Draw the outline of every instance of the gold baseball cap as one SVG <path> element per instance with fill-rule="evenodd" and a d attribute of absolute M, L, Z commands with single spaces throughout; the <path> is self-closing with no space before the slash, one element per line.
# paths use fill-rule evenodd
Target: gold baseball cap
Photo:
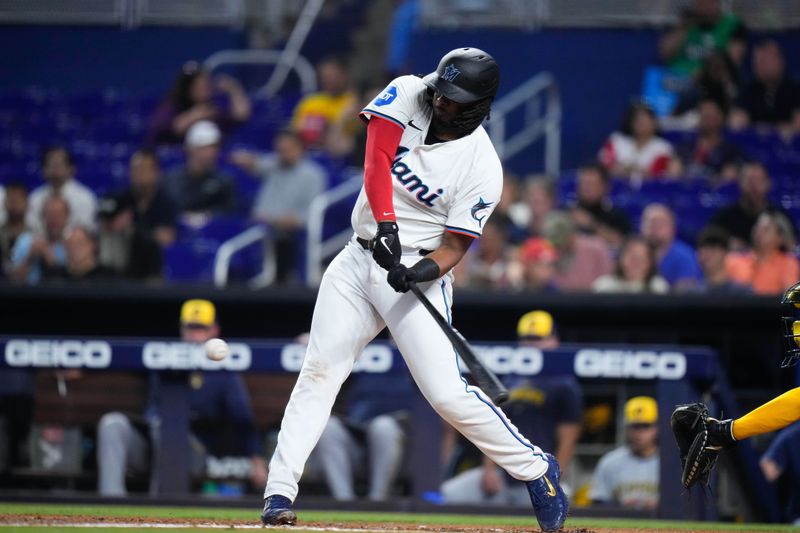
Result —
<path fill-rule="evenodd" d="M 654 398 L 647 396 L 637 396 L 629 399 L 626 403 L 624 409 L 625 425 L 640 424 L 655 424 L 658 419 L 658 405 Z"/>
<path fill-rule="evenodd" d="M 186 325 L 199 325 L 208 327 L 215 324 L 215 317 L 216 313 L 214 304 L 208 300 L 200 299 L 193 299 L 185 302 L 181 308 L 180 319 L 181 324 Z"/>
<path fill-rule="evenodd" d="M 517 334 L 519 338 L 536 338 L 543 339 L 551 336 L 554 332 L 554 320 L 552 316 L 549 312 L 541 310 L 535 310 L 527 313 L 520 318 L 517 327 Z"/>

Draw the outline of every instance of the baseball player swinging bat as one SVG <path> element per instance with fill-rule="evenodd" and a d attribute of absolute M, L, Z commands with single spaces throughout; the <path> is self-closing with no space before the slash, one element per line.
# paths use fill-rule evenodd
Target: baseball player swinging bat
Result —
<path fill-rule="evenodd" d="M 475 353 L 461 334 L 447 322 L 414 282 L 409 282 L 410 291 L 414 294 L 430 314 L 451 342 L 455 350 L 467 366 L 477 384 L 492 400 L 497 406 L 507 401 L 509 396 L 508 391 L 498 378 L 483 362 Z"/>
<path fill-rule="evenodd" d="M 452 269 L 463 257 L 472 242 L 479 237 L 502 195 L 503 166 L 483 125 L 499 88 L 500 70 L 494 58 L 483 50 L 463 46 L 443 56 L 436 70 L 424 77 L 398 76 L 362 110 L 359 116 L 368 123 L 364 162 L 364 184 L 350 218 L 355 235 L 325 270 L 317 296 L 306 357 L 282 420 L 278 442 L 270 464 L 261 521 L 266 525 L 294 525 L 298 518 L 292 507 L 299 491 L 298 480 L 328 420 L 335 398 L 360 352 L 384 327 L 388 327 L 418 386 L 437 412 L 513 478 L 525 482 L 540 529 L 550 532 L 562 529 L 570 504 L 559 484 L 560 470 L 557 459 L 529 441 L 490 400 L 499 403 L 507 397 L 506 390 L 443 316 L 452 298 Z M 483 391 L 466 386 L 451 348 L 459 353 Z M 434 282 L 438 283 L 423 295 L 412 283 Z M 430 331 L 436 322 L 445 335 Z M 405 293 L 412 290 L 422 305 Z"/>

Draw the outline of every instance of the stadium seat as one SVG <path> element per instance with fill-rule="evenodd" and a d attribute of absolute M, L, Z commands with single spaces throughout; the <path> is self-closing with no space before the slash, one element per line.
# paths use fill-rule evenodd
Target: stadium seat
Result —
<path fill-rule="evenodd" d="M 124 90 L 109 88 L 72 95 L 41 87 L 30 87 L 0 93 L 0 183 L 23 180 L 31 189 L 42 183 L 39 160 L 43 149 L 49 144 L 64 143 L 75 156 L 78 179 L 101 195 L 128 185 L 128 159 L 145 138 L 152 113 L 163 98 L 162 94 L 131 95 Z M 238 216 L 215 218 L 202 228 L 181 226 L 179 240 L 167 254 L 168 278 L 178 280 L 210 280 L 213 256 L 219 244 L 247 227 L 247 216 L 261 182 L 226 162 L 229 151 L 239 148 L 269 152 L 276 132 L 287 124 L 301 95 L 294 93 L 269 99 L 253 98 L 253 119 L 228 133 L 225 141 L 222 168 L 233 176 L 237 186 Z M 733 203 L 739 195 L 735 182 L 711 189 L 703 180 L 645 181 L 639 189 L 632 189 L 626 179 L 612 179 L 611 198 L 637 222 L 643 208 L 650 202 L 665 202 L 678 212 L 680 235 L 690 241 L 717 208 Z M 785 207 L 796 220 L 800 215 L 800 137 L 785 139 L 776 134 L 752 129 L 728 134 L 728 138 L 739 145 L 749 157 L 763 161 L 773 177 L 773 200 Z M 231 279 L 245 279 L 261 267 L 261 248 L 256 246 L 237 255 L 231 263 Z M 342 163 L 318 151 L 309 155 L 327 170 L 329 188 L 339 184 L 350 175 Z M 159 146 L 157 153 L 165 174 L 185 164 L 182 146 Z M 575 200 L 576 172 L 566 169 L 558 177 L 557 190 L 560 205 L 566 205 Z M 348 221 L 351 202 L 343 202 L 330 210 L 325 219 Z M 692 142 L 695 133 L 668 131 L 663 135 L 676 145 Z M 341 224 L 326 224 L 326 233 L 339 231 Z"/>

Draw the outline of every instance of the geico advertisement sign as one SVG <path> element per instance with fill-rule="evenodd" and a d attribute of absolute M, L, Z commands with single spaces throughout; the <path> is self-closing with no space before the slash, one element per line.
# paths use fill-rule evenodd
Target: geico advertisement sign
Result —
<path fill-rule="evenodd" d="M 513 373 L 523 375 L 535 375 L 541 371 L 543 362 L 542 352 L 536 348 L 524 347 L 500 347 L 475 347 L 476 351 L 490 368 L 498 374 L 504 374 Z M 393 360 L 393 350 L 387 346 L 375 345 L 368 345 L 363 351 L 361 356 L 355 363 L 353 372 L 382 373 L 387 372 L 392 368 Z M 284 370 L 292 372 L 299 372 L 302 366 L 306 351 L 306 346 L 299 344 L 289 344 L 284 347 L 281 353 L 281 365 Z M 469 372 L 462 361 L 460 365 L 461 371 Z"/>
<path fill-rule="evenodd" d="M 142 353 L 142 362 L 145 368 L 153 370 L 218 370 L 223 369 L 233 371 L 242 371 L 250 368 L 252 359 L 251 349 L 248 345 L 240 343 L 229 343 L 229 356 L 219 361 L 213 361 L 207 357 L 203 345 L 180 342 L 160 342 L 155 341 L 145 343 Z"/>
<path fill-rule="evenodd" d="M 53 367 L 76 368 L 106 368 L 110 366 L 112 355 L 112 349 L 109 343 L 104 341 L 52 340 L 37 340 L 11 339 L 5 345 L 5 363 L 12 367 Z"/>
<path fill-rule="evenodd" d="M 353 372 L 382 373 L 388 372 L 392 368 L 393 360 L 393 354 L 391 349 L 386 346 L 374 345 L 368 345 L 354 364 Z M 289 344 L 284 346 L 281 352 L 281 364 L 283 369 L 290 372 L 300 372 L 306 352 L 306 346 L 302 344 Z"/>
<path fill-rule="evenodd" d="M 532 376 L 540 373 L 543 366 L 543 355 L 540 349 L 529 347 L 495 346 L 473 346 L 474 350 L 488 368 L 498 375 L 512 374 Z M 462 360 L 460 367 L 463 372 L 469 372 Z"/>
<path fill-rule="evenodd" d="M 577 377 L 596 378 L 623 378 L 680 380 L 686 375 L 687 363 L 685 354 L 678 352 L 660 352 L 641 350 L 616 350 L 582 349 L 576 353 L 574 363 L 574 370 Z"/>

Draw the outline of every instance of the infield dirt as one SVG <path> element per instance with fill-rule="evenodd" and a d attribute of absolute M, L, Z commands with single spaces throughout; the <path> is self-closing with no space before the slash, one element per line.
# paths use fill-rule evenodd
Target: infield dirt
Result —
<path fill-rule="evenodd" d="M 20 526 L 87 527 L 112 525 L 124 527 L 141 528 L 179 527 L 196 528 L 208 527 L 238 529 L 250 529 L 260 524 L 249 520 L 225 520 L 181 518 L 116 516 L 66 515 L 42 514 L 32 513 L 30 514 L 9 514 L 0 516 L 0 526 Z M 412 532 L 437 532 L 498 533 L 536 533 L 540 531 L 537 527 L 521 528 L 517 526 L 504 526 L 488 527 L 484 525 L 471 526 L 462 524 L 457 525 L 393 523 L 348 522 L 337 521 L 333 522 L 301 521 L 294 528 L 284 527 L 274 529 L 302 532 L 302 531 L 331 531 L 374 532 L 378 533 L 387 532 L 399 533 Z M 655 531 L 651 529 L 639 528 L 566 528 L 562 533 L 642 533 Z M 679 530 L 657 529 L 658 533 L 687 533 L 687 530 Z"/>

